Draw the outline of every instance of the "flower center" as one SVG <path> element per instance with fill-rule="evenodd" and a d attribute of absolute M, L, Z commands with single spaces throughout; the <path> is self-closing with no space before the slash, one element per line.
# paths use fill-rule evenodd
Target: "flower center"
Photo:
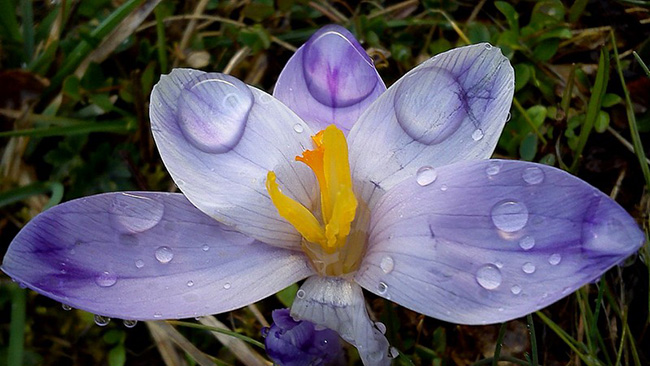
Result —
<path fill-rule="evenodd" d="M 368 220 L 367 210 L 359 203 L 354 194 L 349 164 L 347 143 L 343 132 L 333 124 L 311 137 L 316 147 L 312 150 L 307 150 L 295 158 L 312 169 L 317 179 L 320 190 L 320 210 L 318 218 L 305 206 L 282 193 L 276 181 L 276 174 L 272 171 L 268 171 L 266 186 L 272 201 L 281 216 L 291 223 L 304 238 L 302 246 L 318 273 L 325 276 L 337 276 L 352 272 L 357 269 L 365 244 L 365 231 Z"/>

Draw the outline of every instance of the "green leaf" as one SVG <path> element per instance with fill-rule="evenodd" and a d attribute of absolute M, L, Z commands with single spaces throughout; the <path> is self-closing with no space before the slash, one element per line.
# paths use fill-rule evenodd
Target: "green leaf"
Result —
<path fill-rule="evenodd" d="M 538 161 L 542 164 L 548 165 L 550 166 L 554 166 L 556 161 L 556 158 L 554 154 L 548 154 L 544 156 Z"/>
<path fill-rule="evenodd" d="M 602 133 L 606 131 L 609 126 L 610 121 L 610 117 L 608 113 L 604 111 L 600 110 L 602 111 L 599 111 L 598 116 L 594 124 L 594 128 L 598 133 Z"/>
<path fill-rule="evenodd" d="M 529 81 L 531 77 L 531 69 L 529 65 L 525 64 L 517 64 L 514 66 L 515 76 L 515 90 L 518 91 L 524 87 Z"/>
<path fill-rule="evenodd" d="M 623 99 L 619 96 L 615 94 L 611 93 L 608 93 L 603 96 L 602 102 L 601 104 L 603 108 L 607 108 L 611 107 L 620 103 L 622 103 Z"/>
<path fill-rule="evenodd" d="M 565 11 L 563 3 L 559 0 L 547 0 L 536 2 L 532 12 L 531 19 L 529 25 L 537 30 L 548 27 L 564 21 Z"/>
<path fill-rule="evenodd" d="M 444 38 L 441 38 L 431 42 L 429 45 L 429 52 L 431 55 L 435 55 L 446 51 L 452 48 L 451 44 L 448 40 Z"/>
<path fill-rule="evenodd" d="M 290 308 L 295 298 L 297 292 L 299 288 L 297 284 L 293 284 L 288 287 L 280 291 L 276 294 L 276 296 L 281 303 L 285 306 Z"/>
<path fill-rule="evenodd" d="M 109 366 L 124 366 L 126 361 L 126 354 L 125 347 L 121 344 L 111 349 L 108 354 L 108 362 Z"/>
<path fill-rule="evenodd" d="M 490 42 L 490 33 L 486 25 L 482 23 L 476 22 L 472 22 L 467 25 L 466 35 L 472 43 Z"/>
<path fill-rule="evenodd" d="M 533 48 L 533 56 L 536 60 L 544 62 L 550 60 L 554 56 L 558 49 L 559 45 L 559 39 L 554 38 L 548 39 L 541 42 Z"/>
<path fill-rule="evenodd" d="M 533 161 L 537 152 L 538 139 L 536 135 L 532 133 L 528 133 L 523 139 L 519 149 L 519 153 L 522 160 L 529 161 Z"/>
<path fill-rule="evenodd" d="M 547 116 L 547 108 L 541 105 L 536 105 L 534 106 L 529 108 L 526 112 L 527 114 L 530 118 L 533 123 L 534 126 L 538 128 L 542 125 Z"/>
<path fill-rule="evenodd" d="M 508 23 L 510 29 L 518 33 L 519 31 L 519 15 L 513 6 L 508 3 L 504 1 L 495 1 L 495 7 L 505 16 Z"/>
<path fill-rule="evenodd" d="M 69 75 L 71 76 L 66 77 L 63 83 L 62 90 L 63 94 L 75 101 L 79 101 L 81 98 L 80 85 L 80 81 L 78 77 L 74 75 Z"/>

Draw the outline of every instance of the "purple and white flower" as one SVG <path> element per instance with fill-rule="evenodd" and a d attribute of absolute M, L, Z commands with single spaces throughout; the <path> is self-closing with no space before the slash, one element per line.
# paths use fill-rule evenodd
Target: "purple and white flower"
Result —
<path fill-rule="evenodd" d="M 368 316 L 361 288 L 431 317 L 462 324 L 489 324 L 520 317 L 557 301 L 634 253 L 646 240 L 635 222 L 618 204 L 592 186 L 558 169 L 525 161 L 489 160 L 508 116 L 514 90 L 514 69 L 498 49 L 486 44 L 466 46 L 437 55 L 413 69 L 387 90 L 364 50 L 347 30 L 333 25 L 320 30 L 296 52 L 282 72 L 273 96 L 227 75 L 179 68 L 162 77 L 151 95 L 152 132 L 165 165 L 183 194 L 144 192 L 109 193 L 74 200 L 55 207 L 36 217 L 14 238 L 1 268 L 17 281 L 60 302 L 104 316 L 132 319 L 184 318 L 229 311 L 253 303 L 306 278 L 291 309 L 291 316 L 334 330 L 358 349 L 365 365 L 389 365 L 389 342 Z"/>

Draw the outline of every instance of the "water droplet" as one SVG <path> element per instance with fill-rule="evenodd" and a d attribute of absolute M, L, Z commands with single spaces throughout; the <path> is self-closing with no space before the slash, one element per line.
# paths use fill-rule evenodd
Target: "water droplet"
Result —
<path fill-rule="evenodd" d="M 187 286 L 190 287 L 194 286 L 194 282 L 190 280 L 190 281 L 187 282 Z"/>
<path fill-rule="evenodd" d="M 537 167 L 529 167 L 524 170 L 522 174 L 522 177 L 525 182 L 531 185 L 535 185 L 541 183 L 544 179 L 545 175 L 541 168 Z"/>
<path fill-rule="evenodd" d="M 484 136 L 484 132 L 480 129 L 476 129 L 472 134 L 472 138 L 474 141 L 478 141 L 482 139 Z"/>
<path fill-rule="evenodd" d="M 157 312 L 153 314 L 153 317 L 156 318 L 162 318 L 162 314 L 159 312 Z"/>
<path fill-rule="evenodd" d="M 387 329 L 385 324 L 381 322 L 375 322 L 375 327 L 383 334 L 385 334 Z"/>
<path fill-rule="evenodd" d="M 510 233 L 520 230 L 526 225 L 529 216 L 526 206 L 522 203 L 514 201 L 504 201 L 495 205 L 491 211 L 491 218 L 494 225 L 500 230 Z"/>
<path fill-rule="evenodd" d="M 163 246 L 156 249 L 155 254 L 156 259 L 161 263 L 164 264 L 168 263 L 173 259 L 174 255 L 172 249 L 166 246 Z"/>
<path fill-rule="evenodd" d="M 491 44 L 487 43 L 484 45 L 485 49 L 489 50 L 493 48 L 493 46 Z"/>
<path fill-rule="evenodd" d="M 123 320 L 123 325 L 127 328 L 132 328 L 136 326 L 138 321 L 136 320 Z"/>
<path fill-rule="evenodd" d="M 305 297 L 305 291 L 301 289 L 299 289 L 296 294 L 297 298 L 302 299 Z"/>
<path fill-rule="evenodd" d="M 399 352 L 396 347 L 390 347 L 388 356 L 393 359 L 398 357 L 400 353 Z"/>
<path fill-rule="evenodd" d="M 244 131 L 254 99 L 252 92 L 244 83 L 229 75 L 207 73 L 194 78 L 193 83 L 181 89 L 177 104 L 177 121 L 183 135 L 194 147 L 205 152 L 218 154 L 228 152 L 239 143 Z"/>
<path fill-rule="evenodd" d="M 113 273 L 106 271 L 105 271 L 96 276 L 95 278 L 95 282 L 98 286 L 103 287 L 110 287 L 114 285 L 117 281 L 117 276 Z"/>
<path fill-rule="evenodd" d="M 143 232 L 152 228 L 160 222 L 164 214 L 164 204 L 157 200 L 151 198 L 130 193 L 119 193 L 114 194 L 113 201 L 109 207 L 111 225 L 120 233 L 130 234 Z M 125 242 L 126 245 L 131 242 Z"/>
<path fill-rule="evenodd" d="M 528 250 L 532 249 L 535 245 L 535 240 L 534 238 L 530 236 L 526 236 L 519 241 L 519 245 L 522 249 L 527 250 Z"/>
<path fill-rule="evenodd" d="M 522 290 L 520 286 L 516 285 L 513 285 L 510 290 L 512 294 L 516 295 L 520 294 Z"/>
<path fill-rule="evenodd" d="M 144 266 L 145 265 L 143 260 L 139 259 L 135 261 L 135 264 L 136 268 L 143 268 Z"/>
<path fill-rule="evenodd" d="M 388 274 L 389 273 L 393 270 L 394 266 L 394 261 L 391 256 L 386 256 L 384 257 L 383 257 L 380 263 L 380 267 L 384 273 Z"/>
<path fill-rule="evenodd" d="M 105 317 L 100 315 L 94 315 L 94 322 L 99 326 L 105 326 L 109 324 L 111 320 L 109 317 Z"/>
<path fill-rule="evenodd" d="M 72 307 L 66 304 L 61 304 L 62 309 L 66 311 L 68 311 L 72 310 Z"/>
<path fill-rule="evenodd" d="M 231 288 L 231 284 L 228 282 L 226 282 L 223 286 L 223 288 L 227 290 Z"/>
<path fill-rule="evenodd" d="M 494 261 L 494 265 L 498 268 L 500 269 L 503 268 L 503 263 L 499 261 L 495 262 Z"/>
<path fill-rule="evenodd" d="M 500 270 L 495 266 L 491 264 L 488 264 L 483 266 L 477 271 L 476 276 L 476 280 L 479 285 L 484 288 L 488 290 L 493 290 L 500 286 L 502 280 L 502 276 Z"/>
<path fill-rule="evenodd" d="M 304 127 L 299 123 L 296 123 L 293 127 L 294 131 L 297 133 L 302 133 L 304 131 Z"/>
<path fill-rule="evenodd" d="M 526 262 L 522 267 L 523 272 L 529 274 L 531 274 L 535 272 L 536 268 L 534 264 L 530 262 Z"/>
<path fill-rule="evenodd" d="M 555 253 L 551 255 L 548 260 L 549 264 L 554 265 L 552 266 L 558 265 L 561 261 L 561 255 L 557 253 Z"/>
<path fill-rule="evenodd" d="M 510 121 L 512 116 L 510 112 L 509 111 L 506 117 L 506 122 L 509 122 Z"/>
<path fill-rule="evenodd" d="M 383 282 L 380 282 L 377 287 L 379 294 L 383 295 L 386 294 L 386 293 L 388 289 L 388 285 Z"/>
<path fill-rule="evenodd" d="M 202 248 L 203 251 L 206 252 L 211 248 L 206 244 L 207 245 L 203 245 Z"/>
<path fill-rule="evenodd" d="M 490 161 L 486 169 L 486 173 L 488 176 L 492 176 L 496 175 L 500 172 L 502 164 L 502 162 L 498 161 Z"/>
<path fill-rule="evenodd" d="M 416 179 L 417 183 L 421 186 L 426 186 L 434 182 L 437 178 L 437 173 L 433 167 L 429 166 L 423 166 L 417 171 L 416 175 Z"/>
<path fill-rule="evenodd" d="M 448 190 L 448 186 L 444 184 L 442 186 L 441 184 L 440 190 L 443 191 L 443 192 Z"/>

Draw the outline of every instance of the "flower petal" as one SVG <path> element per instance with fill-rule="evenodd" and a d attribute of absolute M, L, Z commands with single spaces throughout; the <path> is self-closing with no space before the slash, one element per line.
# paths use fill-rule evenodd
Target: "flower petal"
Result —
<path fill-rule="evenodd" d="M 299 247 L 300 236 L 288 222 L 280 217 L 266 190 L 265 181 L 268 171 L 275 170 L 280 185 L 289 196 L 307 205 L 316 197 L 314 177 L 308 168 L 293 159 L 305 149 L 311 147 L 310 130 L 297 116 L 275 98 L 228 75 L 210 74 L 188 69 L 174 69 L 170 75 L 163 76 L 152 92 L 150 112 L 154 137 L 162 158 L 174 181 L 193 204 L 210 216 L 248 235 L 270 244 L 287 247 Z"/>
<path fill-rule="evenodd" d="M 330 277 L 312 276 L 305 281 L 298 292 L 291 309 L 291 316 L 296 319 L 309 321 L 317 325 L 336 331 L 343 339 L 356 347 L 364 364 L 373 366 L 390 365 L 391 361 L 388 357 L 389 345 L 387 340 L 383 334 L 370 319 L 366 311 L 365 302 L 361 288 L 355 283 L 340 277 Z"/>
<path fill-rule="evenodd" d="M 474 324 L 496 323 L 519 317 L 549 305 L 602 275 L 607 270 L 638 250 L 645 239 L 634 220 L 618 204 L 596 189 L 570 174 L 548 166 L 517 161 L 489 160 L 453 164 L 409 178 L 385 194 L 372 215 L 368 251 L 354 279 L 362 286 L 370 291 L 424 314 L 455 323 Z"/>
<path fill-rule="evenodd" d="M 14 239 L 3 261 L 2 270 L 15 280 L 38 292 L 70 306 L 102 315 L 127 319 L 183 318 L 229 311 L 257 301 L 312 273 L 302 253 L 266 245 L 234 231 L 203 214 L 180 194 L 140 192 L 103 194 L 79 199 L 59 205 L 34 218 Z"/>
<path fill-rule="evenodd" d="M 514 92 L 514 70 L 499 49 L 485 43 L 455 49 L 435 56 L 412 70 L 393 85 L 373 103 L 361 117 L 349 135 L 351 167 L 356 180 L 373 182 L 359 191 L 363 200 L 370 202 L 376 199 L 371 197 L 376 190 L 385 191 L 414 173 L 422 165 L 442 166 L 458 161 L 490 158 L 507 118 Z"/>
<path fill-rule="evenodd" d="M 331 124 L 335 124 L 347 133 L 361 114 L 386 88 L 375 68 L 372 60 L 351 33 L 341 26 L 331 25 L 320 29 L 291 57 L 279 77 L 274 90 L 274 96 L 292 109 L 315 130 L 320 130 Z"/>

